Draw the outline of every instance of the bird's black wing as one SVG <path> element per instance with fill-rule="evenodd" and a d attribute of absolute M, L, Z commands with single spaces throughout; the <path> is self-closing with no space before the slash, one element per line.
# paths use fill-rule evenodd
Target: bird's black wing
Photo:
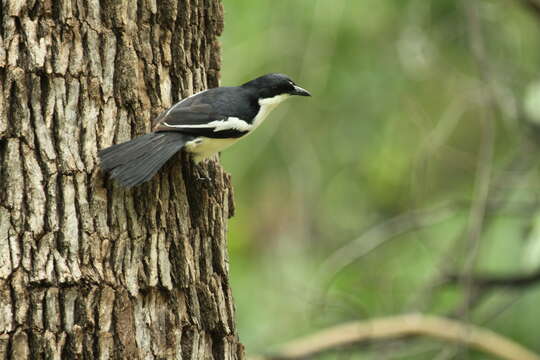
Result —
<path fill-rule="evenodd" d="M 154 130 L 157 132 L 178 132 L 194 136 L 202 136 L 212 138 L 235 138 L 240 137 L 249 132 L 253 125 L 237 116 L 232 116 L 230 111 L 217 111 L 216 109 L 223 99 L 206 96 L 203 92 L 192 98 L 189 98 L 178 103 L 158 116 Z"/>

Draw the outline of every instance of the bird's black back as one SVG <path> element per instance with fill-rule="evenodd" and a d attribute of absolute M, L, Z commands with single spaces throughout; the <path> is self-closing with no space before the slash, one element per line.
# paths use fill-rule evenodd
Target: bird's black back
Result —
<path fill-rule="evenodd" d="M 177 112 L 181 113 L 196 106 L 202 109 L 205 105 L 207 114 L 217 117 L 214 120 L 230 117 L 235 117 L 250 122 L 256 115 L 260 108 L 256 94 L 247 89 L 240 87 L 221 87 L 217 88 L 212 88 L 185 99 L 174 105 L 171 109 L 170 116 Z"/>

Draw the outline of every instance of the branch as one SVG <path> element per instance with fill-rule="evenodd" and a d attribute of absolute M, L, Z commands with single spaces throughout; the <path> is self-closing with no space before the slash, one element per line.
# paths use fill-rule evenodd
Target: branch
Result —
<path fill-rule="evenodd" d="M 491 276 L 473 276 L 468 279 L 473 287 L 485 289 L 486 288 L 500 287 L 511 288 L 520 288 L 532 286 L 540 283 L 540 268 L 534 272 L 529 274 L 519 275 Z M 463 276 L 458 274 L 448 274 L 445 278 L 446 282 L 450 284 L 454 284 L 458 283 L 462 280 Z"/>
<path fill-rule="evenodd" d="M 417 314 L 408 314 L 397 316 L 380 318 L 368 321 L 346 323 L 323 330 L 317 333 L 294 341 L 283 346 L 275 356 L 251 358 L 251 360 L 287 360 L 311 358 L 316 355 L 328 351 L 373 340 L 384 340 L 412 336 L 426 336 L 449 342 L 465 345 L 506 360 L 540 360 L 540 356 L 534 353 L 517 343 L 490 330 L 461 322 L 440 317 Z"/>
<path fill-rule="evenodd" d="M 493 160 L 495 148 L 495 114 L 493 109 L 499 105 L 497 100 L 494 79 L 491 69 L 491 64 L 489 60 L 482 30 L 482 24 L 479 12 L 479 3 L 468 0 L 463 0 L 467 22 L 467 29 L 471 52 L 479 72 L 479 79 L 482 85 L 479 89 L 479 96 L 482 109 L 480 120 L 481 131 L 472 201 L 467 229 L 468 246 L 464 264 L 465 275 L 459 279 L 464 281 L 466 298 L 465 304 L 469 305 L 473 290 L 470 278 L 477 262 L 480 252 L 482 235 L 485 227 L 493 169 Z M 460 317 L 467 319 L 470 315 L 469 307 L 465 306 Z"/>
<path fill-rule="evenodd" d="M 536 0 L 520 0 L 520 1 L 523 5 L 527 7 L 538 17 L 540 17 L 540 2 L 539 2 Z"/>
<path fill-rule="evenodd" d="M 401 214 L 382 223 L 376 225 L 364 232 L 360 236 L 341 247 L 329 255 L 326 259 L 319 267 L 318 275 L 315 279 L 324 279 L 320 282 L 328 286 L 335 277 L 342 269 L 360 259 L 388 241 L 392 240 L 405 233 L 428 227 L 448 219 L 456 213 L 450 203 L 446 202 L 431 208 L 420 210 L 414 210 Z"/>

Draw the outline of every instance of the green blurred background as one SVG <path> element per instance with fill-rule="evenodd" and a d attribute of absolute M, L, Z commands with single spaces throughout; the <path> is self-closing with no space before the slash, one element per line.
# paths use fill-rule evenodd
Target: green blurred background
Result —
<path fill-rule="evenodd" d="M 235 85 L 267 72 L 284 72 L 314 94 L 312 98 L 293 98 L 275 111 L 257 132 L 221 155 L 224 168 L 233 175 L 237 214 L 230 220 L 229 237 L 232 279 L 240 337 L 250 353 L 268 352 L 276 345 L 333 324 L 415 311 L 458 317 L 488 327 L 540 353 L 540 292 L 533 282 L 527 286 L 486 288 L 478 296 L 462 281 L 448 281 L 448 274 L 500 276 L 536 273 L 540 263 L 540 182 L 537 125 L 540 121 L 540 16 L 518 0 L 494 1 L 417 0 L 405 1 L 374 0 L 224 0 L 225 30 L 222 39 L 222 85 Z M 373 344 L 349 355 L 329 355 L 325 358 L 370 359 L 483 359 L 487 356 L 439 342 L 420 340 Z"/>

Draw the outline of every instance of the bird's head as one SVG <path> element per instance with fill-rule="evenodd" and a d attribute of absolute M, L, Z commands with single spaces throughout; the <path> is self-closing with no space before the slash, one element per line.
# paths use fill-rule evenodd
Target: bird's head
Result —
<path fill-rule="evenodd" d="M 305 96 L 311 96 L 311 94 L 306 90 L 295 84 L 287 75 L 276 73 L 273 73 L 264 75 L 248 82 L 242 85 L 244 87 L 256 92 L 260 102 L 262 101 L 273 102 L 274 99 L 278 103 L 292 95 Z"/>

